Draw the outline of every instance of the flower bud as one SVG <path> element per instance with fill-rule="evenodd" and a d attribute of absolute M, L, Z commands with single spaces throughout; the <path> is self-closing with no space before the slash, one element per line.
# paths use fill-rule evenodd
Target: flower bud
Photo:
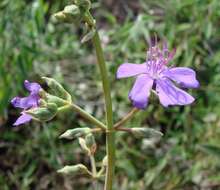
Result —
<path fill-rule="evenodd" d="M 93 155 L 94 155 L 95 152 L 97 147 L 94 136 L 91 132 L 90 134 L 89 134 L 85 137 L 85 141 L 86 145 L 90 151 L 90 154 Z"/>
<path fill-rule="evenodd" d="M 80 137 L 81 138 L 78 138 L 79 143 L 82 149 L 86 154 L 91 155 L 90 150 L 87 146 L 86 143 L 85 139 Z"/>
<path fill-rule="evenodd" d="M 66 105 L 66 102 L 62 99 L 56 96 L 52 95 L 48 93 L 46 93 L 45 98 L 47 102 L 48 103 L 52 103 L 57 105 L 57 107 L 62 107 Z"/>
<path fill-rule="evenodd" d="M 64 10 L 54 14 L 54 16 L 57 20 L 61 22 L 72 23 L 77 23 L 81 20 L 80 9 L 79 10 L 78 6 L 74 5 L 69 5 L 65 7 Z"/>
<path fill-rule="evenodd" d="M 65 14 L 61 11 L 59 12 L 58 12 L 53 15 L 57 20 L 57 21 L 64 22 L 68 22 L 68 19 Z"/>
<path fill-rule="evenodd" d="M 163 134 L 159 131 L 149 128 L 131 128 L 131 131 L 134 136 L 138 138 L 161 138 L 161 137 Z"/>
<path fill-rule="evenodd" d="M 60 137 L 60 138 L 71 139 L 77 138 L 82 136 L 86 135 L 91 132 L 91 129 L 89 128 L 77 128 L 73 129 L 70 129 L 63 133 Z"/>
<path fill-rule="evenodd" d="M 63 168 L 58 170 L 57 172 L 63 174 L 71 175 L 75 175 L 86 174 L 91 175 L 91 174 L 87 168 L 87 167 L 82 164 L 76 164 L 78 165 L 74 165 L 70 166 L 68 165 L 64 167 Z"/>
<path fill-rule="evenodd" d="M 45 106 L 47 107 L 40 107 L 34 108 L 26 111 L 24 112 L 30 115 L 35 119 L 42 121 L 48 121 L 52 119 L 56 114 L 57 112 L 57 108 L 56 104 L 49 103 Z"/>
<path fill-rule="evenodd" d="M 67 15 L 78 16 L 80 14 L 80 10 L 79 10 L 78 6 L 74 5 L 69 5 L 65 7 L 63 11 L 64 14 Z"/>
<path fill-rule="evenodd" d="M 42 79 L 46 81 L 47 85 L 49 86 L 51 90 L 54 94 L 55 96 L 59 96 L 58 97 L 67 101 L 70 103 L 72 102 L 72 100 L 71 96 L 63 87 L 60 83 L 55 80 L 56 79 L 46 77 L 42 77 Z"/>

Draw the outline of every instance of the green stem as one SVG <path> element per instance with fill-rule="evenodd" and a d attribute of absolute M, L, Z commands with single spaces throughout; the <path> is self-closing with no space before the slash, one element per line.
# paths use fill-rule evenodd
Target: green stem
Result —
<path fill-rule="evenodd" d="M 113 121 L 112 104 L 110 90 L 110 86 L 106 67 L 104 59 L 103 53 L 99 36 L 97 30 L 92 40 L 94 46 L 96 50 L 97 57 L 98 63 L 102 78 L 102 81 L 105 99 L 106 118 L 107 124 L 106 141 L 107 153 L 108 161 L 106 174 L 105 185 L 105 190 L 112 190 L 115 162 L 115 137 L 113 125 Z"/>
<path fill-rule="evenodd" d="M 102 130 L 106 130 L 106 126 L 104 124 L 94 117 L 78 106 L 74 104 L 70 104 L 70 105 L 65 106 L 64 105 L 63 110 L 67 109 L 71 107 L 73 110 L 79 114 L 84 118 L 89 121 L 96 126 L 102 129 Z"/>
<path fill-rule="evenodd" d="M 92 41 L 96 51 L 97 60 L 101 75 L 104 94 L 105 102 L 106 118 L 107 124 L 106 137 L 107 157 L 108 158 L 106 174 L 105 183 L 105 190 L 112 190 L 113 180 L 114 176 L 115 160 L 115 132 L 113 126 L 113 120 L 112 105 L 110 89 L 110 84 L 106 67 L 106 65 L 100 39 L 97 29 L 92 39 Z M 95 25 L 92 17 L 89 12 L 84 18 L 87 23 L 88 24 L 94 28 L 95 28 Z"/>
<path fill-rule="evenodd" d="M 95 161 L 94 155 L 90 155 L 90 160 L 92 171 L 93 178 L 96 178 L 97 176 L 96 162 Z M 97 190 L 97 184 L 98 186 L 96 179 L 93 179 L 93 184 L 94 190 Z"/>

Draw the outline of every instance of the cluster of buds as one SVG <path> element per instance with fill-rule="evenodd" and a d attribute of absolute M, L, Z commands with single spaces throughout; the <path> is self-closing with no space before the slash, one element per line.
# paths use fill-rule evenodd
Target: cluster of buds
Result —
<path fill-rule="evenodd" d="M 95 139 L 93 134 L 92 133 L 92 129 L 88 128 L 77 128 L 73 129 L 70 129 L 63 133 L 60 137 L 61 138 L 72 140 L 73 139 L 78 138 L 78 139 L 80 146 L 85 153 L 89 156 L 93 156 L 95 154 L 97 147 Z"/>
<path fill-rule="evenodd" d="M 54 16 L 56 19 L 58 21 L 62 23 L 74 23 L 76 24 L 80 22 L 83 18 L 85 14 L 85 13 L 89 11 L 91 7 L 91 3 L 90 0 L 74 0 L 73 3 L 73 4 L 66 6 L 63 10 L 58 12 L 54 14 Z"/>
<path fill-rule="evenodd" d="M 78 128 L 70 129 L 63 133 L 59 138 L 71 140 L 78 139 L 79 144 L 84 153 L 90 158 L 92 168 L 91 172 L 85 165 L 81 164 L 73 165 L 68 166 L 70 165 L 65 166 L 59 170 L 58 169 L 58 173 L 60 173 L 73 176 L 74 175 L 86 175 L 92 178 L 93 179 L 102 177 L 106 169 L 107 161 L 107 157 L 105 156 L 102 162 L 101 168 L 98 173 L 97 171 L 96 173 L 96 165 L 94 157 L 94 155 L 97 149 L 97 145 L 93 134 L 93 130 L 89 128 L 85 127 L 86 128 Z"/>

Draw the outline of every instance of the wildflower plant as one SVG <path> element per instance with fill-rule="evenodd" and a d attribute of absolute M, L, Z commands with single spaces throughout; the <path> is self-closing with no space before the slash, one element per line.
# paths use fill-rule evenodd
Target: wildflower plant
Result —
<path fill-rule="evenodd" d="M 82 174 L 91 178 L 95 189 L 97 189 L 97 185 L 96 180 L 101 179 L 105 176 L 105 181 L 104 190 L 112 190 L 115 168 L 115 133 L 122 131 L 127 132 L 139 138 L 151 138 L 153 137 L 160 138 L 162 133 L 151 128 L 143 128 L 139 127 L 133 128 L 128 128 L 124 127 L 125 123 L 131 119 L 140 109 L 146 109 L 149 102 L 150 93 L 152 92 L 158 96 L 161 104 L 165 107 L 177 105 L 181 106 L 190 104 L 194 101 L 193 97 L 181 88 L 199 88 L 199 83 L 196 78 L 196 74 L 192 69 L 184 67 L 169 67 L 169 64 L 176 51 L 169 52 L 165 41 L 162 48 L 156 43 L 150 46 L 147 52 L 147 58 L 145 62 L 141 64 L 125 63 L 119 66 L 116 76 L 118 78 L 136 77 L 136 80 L 129 94 L 129 98 L 132 103 L 134 108 L 123 118 L 114 124 L 113 121 L 112 104 L 110 84 L 107 71 L 102 47 L 99 35 L 96 26 L 96 22 L 90 13 L 91 3 L 89 0 L 74 0 L 71 5 L 66 6 L 63 10 L 53 15 L 59 23 L 68 23 L 78 25 L 83 25 L 87 31 L 85 35 L 81 40 L 83 43 L 91 41 L 95 49 L 97 58 L 97 63 L 101 75 L 105 105 L 106 123 L 103 123 L 78 106 L 73 102 L 70 94 L 65 90 L 61 84 L 52 78 L 42 77 L 49 87 L 49 92 L 45 91 L 38 83 L 25 81 L 24 86 L 31 93 L 26 97 L 14 97 L 11 102 L 15 108 L 22 108 L 21 115 L 14 124 L 15 126 L 23 124 L 33 120 L 44 122 L 50 120 L 58 114 L 66 110 L 72 110 L 78 113 L 95 127 L 91 128 L 90 127 L 69 129 L 59 137 L 71 140 L 78 139 L 80 147 L 90 159 L 91 163 L 91 170 L 82 164 L 72 165 L 68 165 L 58 170 L 58 173 L 70 175 Z M 95 138 L 95 133 L 105 133 L 106 137 L 106 156 L 103 158 L 102 165 L 97 171 L 95 156 L 97 149 Z"/>

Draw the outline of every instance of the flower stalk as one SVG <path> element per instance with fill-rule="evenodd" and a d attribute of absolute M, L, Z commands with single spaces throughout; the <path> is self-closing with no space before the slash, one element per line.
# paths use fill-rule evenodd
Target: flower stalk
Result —
<path fill-rule="evenodd" d="M 106 130 L 106 126 L 104 124 L 94 117 L 81 108 L 75 104 L 71 104 L 71 108 L 76 112 L 78 113 L 84 118 L 89 121 L 96 126 L 104 130 Z"/>
<path fill-rule="evenodd" d="M 96 50 L 97 59 L 102 78 L 103 89 L 105 98 L 106 119 L 107 122 L 106 143 L 108 160 L 106 176 L 105 183 L 105 190 L 110 190 L 112 189 L 114 173 L 115 161 L 115 137 L 113 125 L 113 124 L 112 104 L 110 90 L 110 86 L 106 67 L 103 52 L 101 45 L 100 39 L 97 30 L 92 40 L 94 46 Z"/>
<path fill-rule="evenodd" d="M 110 88 L 110 83 L 107 70 L 102 47 L 101 48 L 101 43 L 99 35 L 97 30 L 95 29 L 96 30 L 94 36 L 93 35 L 92 39 L 93 47 L 94 45 L 96 51 L 97 61 L 101 75 L 103 88 L 105 102 L 106 118 L 107 127 L 106 132 L 106 141 L 107 155 L 108 159 L 107 162 L 107 166 L 105 182 L 105 190 L 112 190 L 113 180 L 114 176 L 115 160 L 115 131 L 113 125 L 113 121 L 112 104 Z M 94 24 L 94 20 L 90 14 L 89 12 L 85 17 L 85 20 L 87 24 L 95 28 Z"/>
<path fill-rule="evenodd" d="M 120 128 L 122 126 L 134 116 L 139 110 L 138 108 L 133 108 L 129 113 L 114 125 L 114 129 L 116 130 Z"/>

